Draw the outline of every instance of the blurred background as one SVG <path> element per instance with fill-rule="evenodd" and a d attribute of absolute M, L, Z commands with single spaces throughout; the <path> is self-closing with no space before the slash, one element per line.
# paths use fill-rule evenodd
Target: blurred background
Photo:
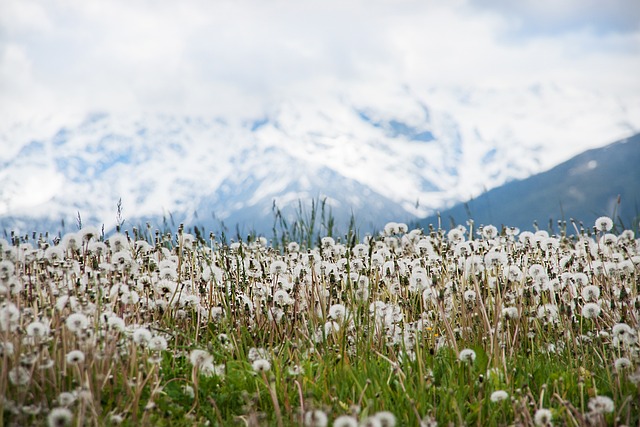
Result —
<path fill-rule="evenodd" d="M 424 226 L 441 218 L 444 227 L 473 217 L 478 223 L 548 228 L 548 223 L 575 218 L 590 226 L 595 216 L 610 215 L 627 227 L 638 227 L 640 139 L 640 3 L 635 0 L 509 1 L 505 0 L 233 1 L 157 1 L 3 0 L 0 4 L 0 230 L 26 232 L 77 228 L 77 222 L 113 229 L 117 222 L 175 227 L 178 223 L 269 234 L 274 224 L 274 204 L 288 220 L 321 204 L 343 229 L 353 214 L 363 232 L 381 228 L 387 220 L 401 221 Z"/>

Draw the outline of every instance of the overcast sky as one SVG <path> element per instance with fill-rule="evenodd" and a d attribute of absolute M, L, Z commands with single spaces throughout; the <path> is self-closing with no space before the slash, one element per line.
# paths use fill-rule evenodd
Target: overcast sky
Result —
<path fill-rule="evenodd" d="M 490 87 L 552 82 L 639 99 L 640 91 L 640 0 L 321 0 L 191 0 L 183 1 L 131 0 L 1 0 L 0 5 L 0 126 L 39 115 L 93 111 L 159 111 L 190 114 L 255 115 L 275 100 L 301 96 L 312 100 L 329 90 L 336 91 L 357 84 L 373 88 L 393 84 L 406 84 L 418 91 L 431 87 Z"/>

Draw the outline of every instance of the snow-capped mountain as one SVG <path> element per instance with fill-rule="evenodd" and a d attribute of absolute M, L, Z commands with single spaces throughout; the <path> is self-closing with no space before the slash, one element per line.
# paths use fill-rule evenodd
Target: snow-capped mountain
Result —
<path fill-rule="evenodd" d="M 357 91 L 327 95 L 321 100 L 294 99 L 274 103 L 259 117 L 205 117 L 153 114 L 91 114 L 46 132 L 32 124 L 18 124 L 0 134 L 0 229 L 25 232 L 55 228 L 62 220 L 73 224 L 79 213 L 84 223 L 114 227 L 117 201 L 121 198 L 125 220 L 134 225 L 145 220 L 157 224 L 170 213 L 176 221 L 213 227 L 217 221 L 245 226 L 266 233 L 271 227 L 273 201 L 282 209 L 325 197 L 337 219 L 345 221 L 352 214 L 363 224 L 380 227 L 385 221 L 417 219 L 509 181 L 544 171 L 587 149 L 605 145 L 640 129 L 640 105 L 623 105 L 608 96 L 545 85 L 519 89 L 488 90 L 438 89 L 418 94 L 405 87 L 389 93 Z"/>

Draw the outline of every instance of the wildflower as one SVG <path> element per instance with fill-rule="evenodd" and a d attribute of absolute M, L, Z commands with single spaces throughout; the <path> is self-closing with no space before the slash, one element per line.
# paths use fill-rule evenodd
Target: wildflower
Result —
<path fill-rule="evenodd" d="M 487 239 L 493 239 L 498 235 L 498 231 L 496 227 L 492 225 L 487 225 L 482 228 L 482 235 Z"/>
<path fill-rule="evenodd" d="M 541 408 L 535 412 L 534 418 L 534 422 L 536 426 L 550 426 L 552 425 L 551 420 L 552 422 L 552 413 L 549 409 Z"/>
<path fill-rule="evenodd" d="M 335 304 L 330 307 L 329 312 L 329 318 L 336 320 L 342 321 L 346 317 L 347 311 L 344 305 L 340 304 Z"/>
<path fill-rule="evenodd" d="M 19 366 L 11 369 L 8 374 L 10 382 L 15 385 L 24 385 L 28 383 L 31 379 L 31 373 L 25 367 Z"/>
<path fill-rule="evenodd" d="M 68 329 L 72 332 L 76 333 L 81 331 L 87 328 L 89 324 L 89 320 L 88 320 L 87 316 L 81 313 L 73 313 L 66 318 L 65 324 Z"/>
<path fill-rule="evenodd" d="M 621 357 L 617 359 L 616 359 L 614 363 L 615 368 L 617 371 L 625 369 L 630 368 L 632 365 L 631 361 L 627 358 L 625 357 Z"/>
<path fill-rule="evenodd" d="M 0 342 L 0 357 L 9 356 L 13 355 L 14 351 L 14 346 L 12 342 L 6 341 L 4 342 Z"/>
<path fill-rule="evenodd" d="M 74 350 L 67 353 L 66 358 L 67 363 L 73 365 L 77 365 L 83 363 L 85 359 L 85 356 L 83 352 L 79 350 Z"/>
<path fill-rule="evenodd" d="M 18 321 L 20 318 L 20 310 L 16 305 L 12 303 L 7 303 L 4 307 L 0 308 L 0 331 L 15 331 L 18 326 Z"/>
<path fill-rule="evenodd" d="M 279 275 L 285 273 L 287 268 L 287 264 L 283 261 L 281 260 L 277 260 L 273 262 L 272 262 L 269 269 L 271 275 Z"/>
<path fill-rule="evenodd" d="M 359 423 L 360 427 L 381 427 L 382 425 L 378 418 L 374 416 L 369 416 L 364 419 Z"/>
<path fill-rule="evenodd" d="M 191 351 L 189 358 L 191 363 L 195 367 L 200 367 L 208 363 L 212 363 L 213 357 L 206 350 L 195 349 Z"/>
<path fill-rule="evenodd" d="M 48 415 L 47 420 L 47 425 L 50 427 L 60 427 L 70 425 L 72 422 L 73 416 L 72 412 L 68 409 L 63 407 L 59 407 L 51 410 Z"/>
<path fill-rule="evenodd" d="M 318 410 L 312 410 L 306 412 L 304 418 L 304 425 L 308 427 L 326 427 L 328 424 L 328 418 L 325 412 Z"/>
<path fill-rule="evenodd" d="M 288 375 L 292 376 L 296 376 L 304 374 L 304 368 L 298 365 L 292 365 L 294 366 L 290 366 L 287 371 Z"/>
<path fill-rule="evenodd" d="M 476 301 L 476 292 L 472 290 L 468 290 L 464 292 L 464 300 L 469 303 L 472 303 Z"/>
<path fill-rule="evenodd" d="M 143 327 L 141 327 L 134 330 L 133 335 L 133 340 L 135 344 L 143 346 L 148 344 L 152 337 L 152 336 L 151 332 L 147 329 Z"/>
<path fill-rule="evenodd" d="M 502 315 L 505 319 L 510 320 L 519 318 L 519 313 L 517 307 L 504 307 L 502 310 Z"/>
<path fill-rule="evenodd" d="M 589 399 L 588 406 L 589 410 L 595 413 L 601 414 L 606 413 L 610 413 L 614 411 L 615 407 L 614 403 L 612 399 L 606 396 L 597 396 Z"/>
<path fill-rule="evenodd" d="M 606 216 L 602 216 L 602 217 L 597 218 L 595 222 L 595 227 L 597 231 L 606 232 L 606 231 L 610 231 L 613 227 L 613 222 L 610 218 Z"/>
<path fill-rule="evenodd" d="M 214 365 L 212 362 L 208 362 L 200 367 L 200 371 L 204 376 L 211 377 L 211 376 L 224 377 L 226 373 L 226 366 L 223 364 Z"/>
<path fill-rule="evenodd" d="M 76 401 L 76 397 L 74 393 L 68 392 L 63 392 L 58 396 L 57 400 L 60 405 L 64 407 L 67 407 L 71 405 Z"/>
<path fill-rule="evenodd" d="M 581 294 L 584 300 L 588 302 L 589 301 L 596 300 L 599 298 L 600 294 L 600 290 L 597 286 L 593 285 L 589 285 L 582 289 L 582 290 Z"/>
<path fill-rule="evenodd" d="M 463 242 L 465 239 L 464 231 L 459 228 L 455 228 L 450 230 L 447 234 L 447 239 L 452 242 L 457 244 L 458 243 Z"/>
<path fill-rule="evenodd" d="M 523 274 L 521 270 L 518 266 L 514 265 L 510 265 L 505 268 L 504 272 L 504 276 L 507 280 L 515 282 L 521 281 Z"/>
<path fill-rule="evenodd" d="M 396 418 L 394 414 L 388 411 L 380 411 L 382 412 L 378 412 L 374 415 L 376 419 L 377 418 L 380 423 L 382 427 L 394 427 L 396 424 Z"/>
<path fill-rule="evenodd" d="M 49 326 L 39 321 L 34 321 L 29 324 L 26 329 L 27 335 L 33 337 L 41 338 L 47 336 L 49 332 Z"/>
<path fill-rule="evenodd" d="M 333 427 L 358 427 L 358 422 L 356 418 L 352 416 L 346 415 L 341 415 L 335 419 L 333 423 Z"/>
<path fill-rule="evenodd" d="M 150 339 L 148 344 L 148 348 L 153 351 L 162 351 L 166 350 L 167 346 L 167 340 L 163 337 L 159 335 L 155 335 Z"/>
<path fill-rule="evenodd" d="M 583 306 L 581 313 L 583 317 L 589 319 L 593 319 L 599 316 L 601 312 L 601 310 L 600 306 L 596 303 L 588 303 Z"/>
<path fill-rule="evenodd" d="M 257 372 L 266 372 L 270 370 L 271 368 L 271 363 L 266 359 L 256 359 L 252 364 L 252 369 Z"/>
<path fill-rule="evenodd" d="M 273 298 L 275 303 L 279 305 L 288 305 L 293 304 L 294 301 L 290 296 L 287 291 L 283 289 L 278 289 L 274 294 Z"/>
<path fill-rule="evenodd" d="M 497 390 L 492 393 L 490 397 L 491 402 L 497 403 L 507 399 L 509 396 L 508 392 L 507 392 L 503 390 Z"/>
<path fill-rule="evenodd" d="M 464 349 L 460 352 L 458 357 L 461 362 L 469 363 L 473 363 L 475 361 L 476 355 L 475 351 L 471 349 Z"/>
<path fill-rule="evenodd" d="M 125 327 L 125 322 L 122 318 L 115 316 L 110 316 L 107 320 L 107 325 L 108 329 L 113 330 L 120 331 L 124 331 Z"/>

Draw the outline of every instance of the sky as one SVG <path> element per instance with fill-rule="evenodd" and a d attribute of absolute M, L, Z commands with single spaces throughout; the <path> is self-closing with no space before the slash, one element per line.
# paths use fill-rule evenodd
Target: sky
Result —
<path fill-rule="evenodd" d="M 0 131 L 13 123 L 49 115 L 84 114 L 89 111 L 145 112 L 237 116 L 256 115 L 275 100 L 300 97 L 309 100 L 320 99 L 324 93 L 358 85 L 374 89 L 388 85 L 406 84 L 418 91 L 433 87 L 511 87 L 551 81 L 615 95 L 623 99 L 640 99 L 640 2 L 636 0 L 348 0 L 196 0 L 174 1 L 140 0 L 1 0 L 0 5 Z"/>

